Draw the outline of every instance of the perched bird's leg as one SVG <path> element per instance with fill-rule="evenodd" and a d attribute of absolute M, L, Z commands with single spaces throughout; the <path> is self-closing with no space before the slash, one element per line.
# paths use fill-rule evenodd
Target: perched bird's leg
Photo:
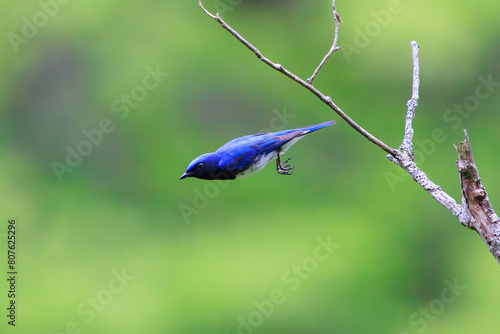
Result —
<path fill-rule="evenodd" d="M 294 166 L 288 165 L 285 164 L 292 159 L 290 158 L 289 158 L 282 164 L 280 161 L 280 157 L 279 152 L 278 152 L 276 160 L 276 164 L 277 172 L 280 174 L 287 175 L 291 175 L 292 173 L 288 171 L 293 170 Z M 283 165 L 284 163 L 285 165 Z"/>

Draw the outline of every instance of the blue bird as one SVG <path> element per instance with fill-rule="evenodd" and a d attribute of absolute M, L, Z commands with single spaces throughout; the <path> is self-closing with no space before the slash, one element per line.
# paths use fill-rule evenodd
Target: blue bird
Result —
<path fill-rule="evenodd" d="M 261 133 L 240 137 L 232 140 L 227 143 L 214 152 L 201 155 L 192 161 L 187 168 L 185 173 L 181 175 L 180 179 L 191 177 L 208 180 L 224 180 L 233 179 L 250 176 L 265 167 L 267 163 L 276 157 L 276 166 L 278 174 L 291 175 L 291 171 L 294 167 L 286 163 L 292 159 L 288 159 L 283 163 L 280 162 L 280 155 L 285 153 L 290 147 L 307 134 L 325 127 L 335 124 L 334 120 L 325 122 L 297 129 L 286 130 L 270 133 Z"/>

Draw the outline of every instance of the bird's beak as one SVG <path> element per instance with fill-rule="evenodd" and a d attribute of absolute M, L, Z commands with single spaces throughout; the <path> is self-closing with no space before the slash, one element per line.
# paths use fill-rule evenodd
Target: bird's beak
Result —
<path fill-rule="evenodd" d="M 185 173 L 181 175 L 180 180 L 185 179 L 183 178 L 189 177 L 193 174 L 186 172 Z"/>

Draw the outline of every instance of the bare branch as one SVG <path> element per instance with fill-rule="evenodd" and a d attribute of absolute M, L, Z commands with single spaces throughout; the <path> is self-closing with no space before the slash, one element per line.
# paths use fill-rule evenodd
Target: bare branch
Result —
<path fill-rule="evenodd" d="M 342 22 L 336 11 L 334 0 L 332 6 L 336 25 L 334 42 L 332 47 L 311 77 L 305 81 L 286 69 L 280 64 L 274 63 L 262 55 L 260 51 L 247 41 L 219 17 L 218 13 L 213 15 L 204 8 L 200 0 L 198 0 L 200 6 L 206 13 L 234 36 L 249 49 L 262 61 L 304 87 L 314 94 L 333 110 L 353 128 L 369 140 L 388 153 L 388 159 L 402 168 L 425 190 L 437 201 L 450 211 L 463 225 L 477 231 L 496 259 L 500 264 L 500 221 L 490 204 L 488 197 L 479 177 L 473 158 L 467 133 L 465 132 L 466 139 L 457 149 L 459 156 L 457 167 L 460 173 L 463 197 L 460 205 L 436 184 L 415 164 L 412 141 L 414 132 L 412 126 L 419 97 L 419 61 L 418 54 L 419 46 L 415 41 L 411 41 L 413 59 L 412 94 L 411 98 L 407 103 L 407 109 L 404 134 L 402 142 L 398 150 L 391 148 L 365 130 L 345 114 L 331 99 L 312 86 L 312 82 L 329 56 L 337 49 L 338 24 Z"/>
<path fill-rule="evenodd" d="M 227 24 L 217 13 L 213 15 L 203 7 L 201 0 L 198 0 L 200 6 L 205 12 L 209 16 L 218 22 L 222 27 L 228 31 L 249 49 L 262 61 L 271 67 L 303 86 L 315 95 L 333 110 L 353 128 L 366 138 L 389 154 L 394 156 L 398 153 L 397 150 L 390 147 L 364 129 L 355 122 L 336 105 L 329 96 L 326 96 L 309 83 L 305 81 L 286 69 L 280 63 L 274 63 L 267 58 L 263 56 L 261 52 Z"/>
<path fill-rule="evenodd" d="M 466 227 L 476 230 L 486 244 L 498 263 L 500 263 L 500 222 L 490 203 L 486 192 L 481 183 L 474 161 L 467 133 L 464 129 L 466 139 L 456 148 L 459 155 L 459 161 L 457 161 L 457 167 L 460 174 L 463 197 L 461 206 L 455 200 L 429 179 L 425 173 L 420 170 L 414 161 L 414 156 L 412 147 L 413 133 L 412 123 L 418 103 L 419 93 L 419 75 L 418 44 L 412 40 L 413 68 L 412 98 L 407 102 L 408 109 L 406 117 L 404 137 L 397 156 L 388 155 L 388 158 L 409 173 L 413 180 L 425 189 L 436 200 L 448 209 Z"/>
<path fill-rule="evenodd" d="M 462 210 L 461 206 L 457 204 L 455 200 L 440 188 L 440 186 L 431 181 L 427 175 L 414 163 L 414 156 L 407 151 L 400 151 L 396 157 L 388 155 L 389 160 L 395 163 L 406 171 L 412 178 L 416 182 L 438 202 L 441 204 L 456 217 L 460 220 L 462 215 Z"/>
<path fill-rule="evenodd" d="M 334 19 L 335 25 L 335 29 L 333 45 L 329 51 L 325 56 L 319 65 L 316 69 L 311 77 L 306 80 L 310 85 L 316 77 L 328 58 L 336 51 L 341 48 L 337 46 L 338 35 L 339 23 L 342 23 L 340 16 L 336 11 L 335 0 L 333 0 L 332 5 Z"/>
<path fill-rule="evenodd" d="M 415 116 L 415 110 L 418 105 L 419 93 L 419 56 L 418 58 L 419 45 L 414 41 L 411 42 L 413 62 L 412 89 L 411 99 L 407 103 L 407 111 L 405 123 L 405 130 L 402 143 L 396 156 L 388 155 L 389 160 L 395 163 L 409 173 L 413 180 L 426 190 L 431 196 L 444 206 L 455 216 L 458 218 L 462 215 L 462 208 L 458 205 L 454 199 L 441 189 L 438 185 L 431 181 L 425 173 L 421 171 L 414 161 L 413 145 L 412 142 L 414 132 L 412 126 L 412 122 Z"/>

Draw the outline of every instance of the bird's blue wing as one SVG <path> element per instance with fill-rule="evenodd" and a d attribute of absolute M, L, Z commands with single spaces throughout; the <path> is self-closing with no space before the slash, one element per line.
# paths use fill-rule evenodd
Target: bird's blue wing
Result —
<path fill-rule="evenodd" d="M 304 131 L 300 130 L 287 130 L 281 132 L 268 134 L 269 137 L 265 140 L 262 141 L 259 145 L 259 153 L 264 155 L 272 152 L 273 151 L 278 149 L 285 144 L 294 138 L 299 137 L 305 135 Z"/>
<path fill-rule="evenodd" d="M 265 134 L 257 134 L 255 135 L 250 135 L 234 139 L 217 150 L 220 157 L 219 163 L 219 167 L 228 170 L 234 170 L 239 169 L 243 171 L 251 166 L 252 164 L 261 153 L 261 146 L 269 141 L 274 142 L 270 137 Z"/>
<path fill-rule="evenodd" d="M 243 171 L 250 167 L 255 160 L 276 150 L 290 141 L 295 138 L 303 136 L 309 133 L 334 124 L 334 121 L 329 121 L 297 129 L 285 130 L 272 133 L 261 133 L 242 137 L 234 139 L 224 145 L 215 152 L 220 155 L 219 167 L 228 170 L 239 170 Z"/>
<path fill-rule="evenodd" d="M 303 135 L 305 131 L 299 130 L 289 130 L 290 132 L 277 136 L 276 133 L 264 133 L 246 136 L 232 140 L 216 151 L 220 156 L 219 167 L 230 170 L 239 169 L 244 170 L 250 167 L 255 160 L 270 153 L 283 145 L 295 137 Z"/>
<path fill-rule="evenodd" d="M 251 166 L 252 163 L 255 159 L 257 155 L 257 150 L 245 150 L 247 151 L 239 150 L 235 151 L 218 152 L 221 157 L 219 161 L 219 168 L 230 171 L 239 170 L 243 171 L 244 170 Z"/>

